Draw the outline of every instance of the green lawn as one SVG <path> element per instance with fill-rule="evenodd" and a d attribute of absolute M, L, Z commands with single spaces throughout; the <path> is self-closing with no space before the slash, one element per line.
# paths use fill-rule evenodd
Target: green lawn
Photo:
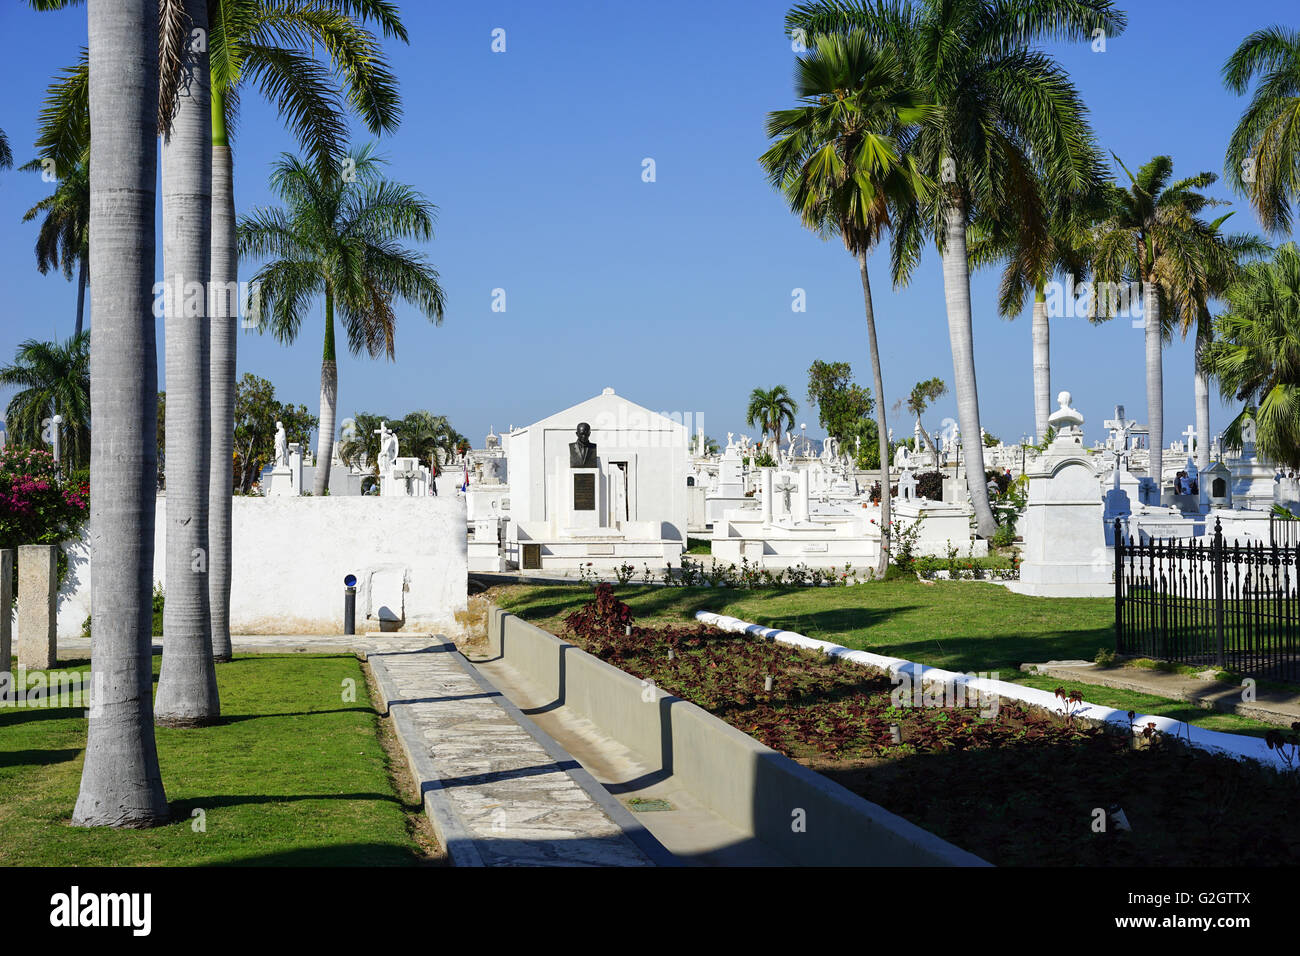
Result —
<path fill-rule="evenodd" d="M 1018 669 L 1021 663 L 1073 659 L 1093 660 L 1100 648 L 1114 649 L 1114 605 L 1110 599 L 1046 599 L 1015 594 L 999 585 L 979 582 L 919 582 L 913 577 L 900 577 L 848 587 L 735 590 L 730 589 L 615 586 L 617 596 L 631 606 L 640 625 L 667 624 L 693 620 L 696 610 L 712 611 L 859 649 L 961 672 L 997 673 L 998 678 L 1052 691 L 1063 683 L 1059 678 L 1029 676 Z M 1263 735 L 1269 725 L 1146 694 L 1075 682 L 1066 689 L 1080 689 L 1087 700 L 1101 705 L 1179 719 L 1207 729 Z M 563 633 L 563 618 L 590 599 L 590 586 L 562 585 L 494 587 L 486 596 L 495 603 L 555 633 Z"/>
<path fill-rule="evenodd" d="M 407 806 L 394 787 L 360 663 L 352 656 L 245 656 L 217 667 L 224 716 L 221 725 L 201 729 L 157 731 L 159 757 L 173 823 L 145 831 L 72 828 L 68 821 L 78 793 L 87 723 L 82 709 L 0 708 L 0 865 L 414 865 L 424 859 L 413 836 L 415 807 Z M 345 681 L 355 682 L 355 701 L 343 700 Z M 206 832 L 196 832 L 195 809 L 204 811 Z M 64 668 L 87 671 L 87 661 Z"/>

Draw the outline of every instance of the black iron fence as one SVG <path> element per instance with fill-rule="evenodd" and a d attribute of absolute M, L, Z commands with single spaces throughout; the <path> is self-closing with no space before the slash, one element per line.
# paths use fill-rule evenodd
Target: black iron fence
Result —
<path fill-rule="evenodd" d="M 1115 604 L 1117 649 L 1118 653 L 1229 670 L 1233 673 L 1300 683 L 1300 546 L 1226 543 L 1218 520 L 1211 543 L 1171 539 L 1136 542 L 1124 535 L 1118 521 L 1115 525 Z"/>
<path fill-rule="evenodd" d="M 1275 514 L 1270 514 L 1269 528 L 1270 544 L 1279 547 L 1293 548 L 1300 547 L 1300 519 L 1286 517 Z"/>

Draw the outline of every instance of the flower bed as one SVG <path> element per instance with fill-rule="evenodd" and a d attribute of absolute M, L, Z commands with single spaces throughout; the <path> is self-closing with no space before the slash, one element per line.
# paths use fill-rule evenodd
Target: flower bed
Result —
<path fill-rule="evenodd" d="M 990 581 L 1019 580 L 1020 575 L 1018 569 L 998 569 L 969 568 L 952 570 L 946 569 L 924 570 L 916 570 L 917 577 L 922 580 L 981 580 Z"/>
<path fill-rule="evenodd" d="M 865 797 L 993 863 L 1005 865 L 1208 865 L 1230 860 L 1239 865 L 1300 863 L 1300 826 L 1289 812 L 1300 787 L 1295 773 L 1279 773 L 1217 754 L 1192 750 L 1156 732 L 1133 738 L 1004 701 L 991 712 L 982 702 L 934 706 L 934 693 L 901 695 L 888 677 L 836 659 L 746 635 L 727 633 L 700 625 L 655 629 L 639 627 L 608 584 L 596 588 L 595 601 L 566 618 L 566 637 L 595 656 L 706 709 L 774 749 L 808 765 Z M 1122 808 L 1132 830 L 1094 829 L 1115 805 Z"/>

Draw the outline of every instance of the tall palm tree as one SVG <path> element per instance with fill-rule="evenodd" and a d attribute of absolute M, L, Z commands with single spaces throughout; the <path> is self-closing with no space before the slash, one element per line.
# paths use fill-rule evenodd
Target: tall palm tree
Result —
<path fill-rule="evenodd" d="M 163 655 L 155 701 L 155 720 L 160 726 L 201 727 L 220 719 L 220 707 L 212 649 L 208 575 L 208 501 L 210 477 L 209 332 L 208 315 L 211 197 L 211 124 L 207 43 L 189 41 L 179 48 L 179 83 L 170 128 L 164 131 L 161 154 L 162 172 L 163 270 L 166 372 L 168 396 L 165 422 L 166 466 L 166 547 L 165 570 L 168 592 L 163 614 Z M 186 0 L 178 30 L 186 38 L 207 33 L 207 0 Z"/>
<path fill-rule="evenodd" d="M 297 339 L 308 304 L 318 296 L 323 297 L 325 326 L 321 379 L 321 405 L 314 495 L 323 495 L 327 489 L 334 438 L 337 391 L 335 312 L 339 313 L 350 352 L 394 358 L 396 317 L 391 304 L 394 296 L 403 300 L 440 325 L 444 311 L 444 294 L 435 269 L 420 255 L 402 248 L 399 239 L 429 240 L 432 236 L 435 207 L 410 187 L 383 179 L 382 162 L 370 145 L 350 152 L 346 171 L 314 168 L 286 153 L 275 165 L 270 184 L 288 208 L 261 208 L 241 218 L 238 229 L 240 256 L 269 259 L 252 279 L 260 294 L 254 317 L 261 331 L 269 331 L 287 345 Z"/>
<path fill-rule="evenodd" d="M 1293 241 L 1277 248 L 1271 260 L 1249 262 L 1242 267 L 1236 281 L 1224 293 L 1225 310 L 1214 320 L 1215 338 L 1205 349 L 1205 367 L 1216 379 L 1224 399 L 1245 402 L 1245 407 L 1224 433 L 1227 444 L 1240 447 L 1242 423 L 1251 418 L 1257 423 L 1256 441 L 1261 454 L 1289 468 L 1300 468 L 1300 355 L 1294 344 L 1300 341 L 1300 250 Z"/>
<path fill-rule="evenodd" d="M 801 106 L 768 114 L 767 135 L 777 141 L 759 158 L 773 186 L 781 191 L 804 225 L 826 236 L 838 235 L 857 263 L 863 294 L 869 353 L 876 396 L 885 395 L 867 259 L 890 222 L 890 206 L 915 202 L 917 191 L 930 189 L 909 160 L 900 157 L 894 136 L 907 125 L 919 121 L 924 113 L 915 95 L 902 84 L 902 65 L 891 49 L 874 50 L 861 30 L 814 38 L 809 54 L 797 58 L 795 86 Z M 881 484 L 881 549 L 875 574 L 883 579 L 889 564 L 890 497 L 888 477 L 889 448 L 885 403 L 878 399 L 875 408 L 880 460 L 885 479 Z"/>
<path fill-rule="evenodd" d="M 1180 329 L 1184 339 L 1194 331 L 1193 376 L 1196 438 L 1195 462 L 1199 471 L 1208 468 L 1210 463 L 1209 374 L 1205 362 L 1205 353 L 1214 337 L 1211 301 L 1222 297 L 1237 280 L 1246 261 L 1265 256 L 1272 252 L 1271 246 L 1259 237 L 1248 234 L 1222 234 L 1221 227 L 1233 213 L 1228 213 L 1209 223 L 1205 242 L 1212 253 L 1208 268 L 1193 296 L 1194 311 L 1181 316 Z"/>
<path fill-rule="evenodd" d="M 74 336 L 80 335 L 83 329 L 85 294 L 88 268 L 90 191 L 88 165 L 84 161 L 73 166 L 66 176 L 59 180 L 53 193 L 30 208 L 22 217 L 25 223 L 44 213 L 44 218 L 38 232 L 36 248 L 37 265 L 40 273 L 45 275 L 51 269 L 59 269 L 68 280 L 72 280 L 75 263 L 78 294 Z M 40 168 L 38 159 L 22 168 Z"/>
<path fill-rule="evenodd" d="M 13 163 L 13 154 L 7 136 L 4 131 L 0 128 L 0 169 L 7 169 L 12 167 Z"/>
<path fill-rule="evenodd" d="M 801 30 L 806 35 L 863 29 L 873 44 L 894 50 L 904 65 L 904 79 L 930 107 L 925 122 L 902 137 L 901 145 L 922 173 L 939 185 L 932 196 L 899 212 L 893 220 L 891 257 L 896 285 L 908 282 L 928 236 L 941 254 L 959 421 L 963 435 L 981 435 L 975 371 L 966 231 L 973 221 L 996 220 L 1022 204 L 1031 193 L 1032 169 L 1043 169 L 1054 193 L 1077 191 L 1085 182 L 1091 157 L 1091 136 L 1082 103 L 1067 74 L 1054 60 L 1029 46 L 1043 40 L 1091 41 L 1097 29 L 1112 37 L 1122 32 L 1127 21 L 1110 0 L 928 0 L 915 4 L 884 0 L 815 0 L 795 6 L 786 16 L 787 31 Z M 980 535 L 991 536 L 997 528 L 984 479 L 983 449 L 978 441 L 967 442 L 967 481 Z"/>
<path fill-rule="evenodd" d="M 20 343 L 13 363 L 0 369 L 0 385 L 20 388 L 10 400 L 5 413 L 5 420 L 10 439 L 23 446 L 41 447 L 42 421 L 56 413 L 63 417 L 65 438 L 62 447 L 66 462 L 75 468 L 88 467 L 90 457 L 90 336 L 85 332 L 61 342 L 44 342 L 30 339 Z"/>
<path fill-rule="evenodd" d="M 152 701 L 152 601 L 155 506 L 156 344 L 151 304 L 155 270 L 156 126 L 158 91 L 157 0 L 90 0 L 88 15 L 89 54 L 95 77 L 89 85 L 91 145 L 91 228 L 97 239 L 89 255 L 92 304 L 91 393 L 92 414 L 90 536 L 92 585 L 92 668 L 95 697 L 89 718 L 85 759 L 72 824 L 80 826 L 144 827 L 166 822 L 168 809 L 156 753 Z"/>
<path fill-rule="evenodd" d="M 376 38 L 363 25 L 375 21 L 386 36 L 408 41 L 395 7 L 384 0 L 314 0 L 289 4 L 280 0 L 210 0 L 210 64 L 212 87 L 212 211 L 211 280 L 220 306 L 210 320 L 211 461 L 224 462 L 232 458 L 236 385 L 238 259 L 231 139 L 237 122 L 241 93 L 251 84 L 284 115 L 299 142 L 320 167 L 336 167 L 345 148 L 346 129 L 342 116 L 345 101 L 374 135 L 395 129 L 402 115 L 396 85 Z M 232 499 L 229 475 L 214 467 L 209 492 L 209 582 L 212 638 L 215 658 L 226 661 L 232 654 L 229 625 Z M 315 57 L 318 47 L 329 65 L 329 69 Z"/>
<path fill-rule="evenodd" d="M 1141 167 L 1135 176 L 1115 157 L 1131 183 L 1127 189 L 1111 184 L 1106 191 L 1106 211 L 1093 239 L 1093 270 L 1098 283 L 1141 283 L 1144 333 L 1150 458 L 1149 474 L 1159 491 L 1162 481 L 1164 428 L 1162 350 L 1174 327 L 1194 322 L 1207 275 L 1224 266 L 1226 247 L 1216 239 L 1210 224 L 1198 218 L 1204 209 L 1221 203 L 1200 193 L 1218 178 L 1208 171 L 1172 183 L 1173 163 L 1168 156 L 1158 156 Z M 1119 302 L 1113 296 L 1093 296 L 1093 310 L 1104 318 L 1113 315 Z"/>
<path fill-rule="evenodd" d="M 1229 142 L 1224 166 L 1228 183 L 1241 194 L 1247 196 L 1265 228 L 1271 232 L 1288 233 L 1292 219 L 1291 203 L 1300 195 L 1300 85 L 1300 31 L 1274 25 L 1247 36 L 1226 62 L 1221 73 L 1226 87 L 1240 96 L 1246 93 L 1257 77 L 1260 81 Z"/>
<path fill-rule="evenodd" d="M 320 168 L 337 166 L 345 150 L 346 126 L 343 117 L 345 103 L 374 134 L 395 129 L 401 113 L 395 80 L 367 23 L 376 23 L 386 37 L 408 40 L 395 7 L 386 0 L 208 0 L 208 41 L 212 119 L 211 301 L 217 306 L 210 317 L 211 461 L 227 461 L 232 456 L 238 283 L 231 143 L 243 91 L 251 85 L 270 101 Z M 43 110 L 37 144 L 40 155 L 61 170 L 82 161 L 89 138 L 87 103 L 88 73 L 84 50 L 78 64 L 63 71 L 50 87 Z M 229 612 L 231 499 L 222 469 L 211 474 L 209 513 L 209 583 L 214 655 L 218 660 L 230 659 Z M 180 44 L 185 38 L 182 0 L 166 0 L 160 13 L 163 37 L 159 53 L 166 66 L 161 80 L 160 131 L 170 119 L 180 61 Z M 28 0 L 37 9 L 59 9 L 78 0 Z"/>
<path fill-rule="evenodd" d="M 793 429 L 798 406 L 784 385 L 778 385 L 771 389 L 753 388 L 746 411 L 746 423 L 773 437 L 775 444 L 779 449 L 783 427 Z"/>
<path fill-rule="evenodd" d="M 973 268 L 1003 263 L 999 294 L 999 313 L 1006 318 L 1014 318 L 1023 312 L 1026 298 L 1033 295 L 1031 327 L 1034 413 L 1036 442 L 1046 437 L 1051 410 L 1050 313 L 1047 291 L 1048 283 L 1059 277 L 1069 282 L 1084 282 L 1089 275 L 1089 242 L 1100 211 L 1102 178 L 1100 160 L 1096 160 L 1083 193 L 1064 196 L 1047 196 L 1041 176 L 1020 206 L 1013 210 L 1008 222 L 974 222 L 970 231 L 969 254 Z"/>

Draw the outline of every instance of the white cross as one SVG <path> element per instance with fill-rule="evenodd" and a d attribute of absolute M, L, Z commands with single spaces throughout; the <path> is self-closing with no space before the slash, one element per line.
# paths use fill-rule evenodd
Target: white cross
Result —
<path fill-rule="evenodd" d="M 1182 435 L 1187 438 L 1187 449 L 1189 453 L 1192 451 L 1196 435 L 1196 430 L 1193 425 L 1189 425 Z"/>
<path fill-rule="evenodd" d="M 1129 445 L 1129 432 L 1136 426 L 1136 422 L 1128 419 L 1122 414 L 1123 410 L 1122 406 L 1116 406 L 1116 414 L 1114 419 L 1103 422 L 1103 426 L 1111 431 L 1111 437 L 1117 449 L 1126 450 Z"/>

